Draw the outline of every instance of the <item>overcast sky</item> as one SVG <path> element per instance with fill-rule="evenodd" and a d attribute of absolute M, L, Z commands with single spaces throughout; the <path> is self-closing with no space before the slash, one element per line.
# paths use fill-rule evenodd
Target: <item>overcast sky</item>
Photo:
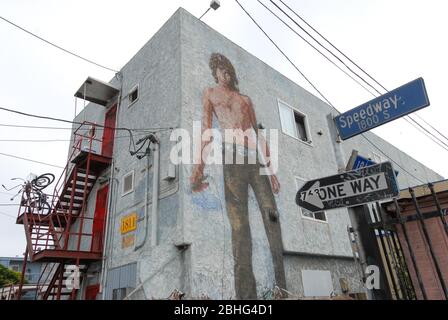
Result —
<path fill-rule="evenodd" d="M 446 35 L 441 32 L 448 30 L 448 2 L 440 0 L 357 0 L 283 0 L 336 45 L 390 90 L 422 76 L 425 80 L 431 105 L 417 114 L 447 136 L 445 94 L 447 90 L 445 80 L 448 71 Z M 152 36 L 180 6 L 199 18 L 209 6 L 210 0 L 157 1 L 67 0 L 1 0 L 0 7 L 1 16 L 65 48 L 108 67 L 119 70 Z M 40 41 L 0 20 L 0 106 L 17 110 L 72 120 L 75 110 L 74 93 L 88 75 L 108 82 L 114 74 L 66 54 Z M 255 0 L 240 1 L 286 53 L 339 111 L 348 111 L 374 97 L 325 60 L 272 16 Z M 0 111 L 0 152 L 65 167 L 70 130 L 10 128 L 2 125 L 28 125 L 68 128 L 66 124 L 20 116 Z M 201 19 L 207 24 L 314 94 L 318 95 L 253 24 L 233 0 L 221 0 L 221 7 L 216 11 L 211 10 Z M 372 131 L 437 172 L 448 178 L 446 160 L 447 152 L 403 120 L 397 120 Z M 15 225 L 17 207 L 3 205 L 13 203 L 5 190 L 0 190 L 0 256 L 22 255 L 25 246 L 23 226 Z M 24 178 L 31 172 L 38 174 L 53 172 L 58 178 L 62 170 L 0 155 L 0 183 L 12 187 L 11 178 L 18 177 Z M 18 140 L 66 140 L 47 142 L 8 142 Z M 260 0 L 274 8 L 268 0 Z"/>

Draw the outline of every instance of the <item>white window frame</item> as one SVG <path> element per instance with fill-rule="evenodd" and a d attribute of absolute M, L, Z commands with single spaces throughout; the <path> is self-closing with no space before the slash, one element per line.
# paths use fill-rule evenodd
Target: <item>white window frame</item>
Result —
<path fill-rule="evenodd" d="M 133 87 L 132 87 L 130 91 L 129 91 L 127 96 L 129 103 L 128 107 L 130 107 L 134 104 L 139 100 L 140 96 L 139 84 L 137 84 Z M 130 98 L 131 93 L 135 90 L 137 90 L 137 98 L 133 101 L 131 103 Z"/>
<path fill-rule="evenodd" d="M 329 224 L 328 219 L 327 212 L 324 210 L 318 212 L 323 212 L 325 217 L 325 220 L 318 219 L 309 217 L 303 214 L 303 211 L 301 207 L 299 205 L 298 209 L 299 207 L 300 214 L 302 219 L 308 220 L 310 221 L 322 223 Z M 299 176 L 294 176 L 294 179 L 297 192 L 299 190 L 299 186 L 298 185 L 297 180 L 301 180 L 304 181 L 305 184 L 309 179 L 304 178 Z M 313 212 L 313 217 L 315 217 L 315 216 Z"/>
<path fill-rule="evenodd" d="M 308 116 L 304 113 L 296 108 L 285 102 L 280 99 L 277 99 L 277 103 L 279 115 L 280 125 L 282 133 L 294 139 L 299 141 L 305 145 L 313 147 L 313 143 L 311 138 L 309 121 L 308 120 Z M 291 135 L 285 131 L 284 131 L 280 113 L 281 113 L 280 108 L 280 103 L 290 108 L 293 114 L 297 113 L 304 118 L 305 131 L 308 139 L 307 141 L 303 141 L 300 137 L 296 137 Z M 294 119 L 293 118 L 295 126 L 296 125 L 295 118 Z M 297 126 L 296 129 L 297 131 Z"/>
<path fill-rule="evenodd" d="M 131 171 L 125 174 L 122 178 L 122 196 L 124 196 L 133 192 L 134 190 L 135 179 L 134 170 Z M 131 189 L 126 191 L 124 190 L 125 184 L 125 180 L 128 176 L 132 176 L 132 187 Z"/>

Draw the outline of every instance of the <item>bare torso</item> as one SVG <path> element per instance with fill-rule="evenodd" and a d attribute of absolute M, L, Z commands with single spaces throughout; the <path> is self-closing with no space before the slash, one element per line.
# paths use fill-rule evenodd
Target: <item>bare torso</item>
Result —
<path fill-rule="evenodd" d="M 238 92 L 217 86 L 219 87 L 211 88 L 206 90 L 204 98 L 208 100 L 212 106 L 213 112 L 217 119 L 221 130 L 223 141 L 230 143 L 235 143 L 239 145 L 246 146 L 251 149 L 256 149 L 257 144 L 256 139 L 256 134 L 254 128 L 254 112 L 252 104 L 249 97 L 242 95 Z M 237 134 L 235 131 L 235 141 L 230 137 L 225 135 L 225 129 L 239 129 L 246 133 L 244 134 Z M 245 142 L 245 138 L 247 139 L 247 143 Z"/>

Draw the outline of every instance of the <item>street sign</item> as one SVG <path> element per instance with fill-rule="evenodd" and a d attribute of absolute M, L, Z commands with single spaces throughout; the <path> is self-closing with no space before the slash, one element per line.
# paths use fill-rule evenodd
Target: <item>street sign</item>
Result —
<path fill-rule="evenodd" d="M 368 102 L 362 105 L 334 118 L 341 140 L 345 140 L 399 118 L 423 108 L 427 107 L 430 103 L 427 94 L 423 78 L 419 78 L 415 80 Z"/>
<path fill-rule="evenodd" d="M 399 194 L 399 189 L 395 177 L 392 165 L 389 161 L 383 163 L 336 175 L 309 181 L 299 190 L 296 196 L 296 204 L 310 211 L 315 212 L 345 207 L 351 207 L 395 197 Z"/>
<path fill-rule="evenodd" d="M 356 150 L 353 150 L 352 154 L 347 165 L 346 170 L 349 171 L 355 170 L 370 166 L 377 164 L 377 162 L 375 162 L 362 156 L 360 156 Z M 395 170 L 395 175 L 398 176 L 399 172 L 400 171 Z"/>

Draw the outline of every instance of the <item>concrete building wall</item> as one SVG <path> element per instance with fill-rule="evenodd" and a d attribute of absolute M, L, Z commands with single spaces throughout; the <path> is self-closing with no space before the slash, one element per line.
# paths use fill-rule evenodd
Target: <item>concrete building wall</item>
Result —
<path fill-rule="evenodd" d="M 285 268 L 291 270 L 298 267 L 295 263 L 300 261 L 317 269 L 326 268 L 331 269 L 335 279 L 342 276 L 336 264 L 345 265 L 347 274 L 359 275 L 356 265 L 350 261 L 352 253 L 346 230 L 351 223 L 346 209 L 327 211 L 327 222 L 312 221 L 301 216 L 295 201 L 296 185 L 295 176 L 308 180 L 333 174 L 339 170 L 334 150 L 336 143 L 331 138 L 327 114 L 338 114 L 334 109 L 207 26 L 185 11 L 180 10 L 182 25 L 182 127 L 192 132 L 192 122 L 201 120 L 203 89 L 216 85 L 208 64 L 211 54 L 220 53 L 227 57 L 235 68 L 241 94 L 249 96 L 254 106 L 258 122 L 266 127 L 279 130 L 279 167 L 278 176 L 283 191 L 276 198 L 279 210 L 284 250 L 304 257 L 285 260 Z M 208 294 L 215 298 L 231 297 L 233 293 L 233 264 L 231 235 L 223 192 L 222 170 L 220 166 L 208 166 L 205 173 L 209 176 L 210 188 L 201 195 L 191 194 L 189 182 L 192 168 L 185 165 L 182 171 L 184 218 L 185 223 L 184 232 L 185 242 L 192 242 L 192 295 Z M 250 191 L 249 204 L 253 245 L 253 267 L 257 283 L 257 294 L 272 286 L 275 281 L 264 228 L 254 195 Z M 410 174 L 400 170 L 399 183 L 402 188 L 428 181 L 441 179 L 441 177 L 372 133 L 367 133 L 368 138 L 393 160 L 408 170 Z M 282 133 L 278 104 L 279 100 L 306 115 L 311 144 L 305 143 Z M 340 144 L 346 164 L 353 149 L 359 150 L 362 155 L 372 156 L 374 152 L 384 155 L 363 138 L 359 137 Z M 288 290 L 300 292 L 300 287 L 291 284 L 298 280 L 291 272 L 287 274 Z M 325 259 L 309 258 L 313 255 L 328 255 L 328 261 L 338 261 L 338 263 L 321 264 Z M 361 290 L 360 281 L 352 281 L 352 290 Z"/>
<path fill-rule="evenodd" d="M 354 138 L 338 145 L 331 138 L 327 114 L 336 114 L 335 110 L 276 71 L 201 22 L 181 8 L 159 31 L 122 69 L 120 78 L 112 78 L 111 83 L 122 88 L 121 101 L 118 112 L 117 127 L 154 130 L 160 140 L 160 192 L 158 238 L 158 246 L 151 245 L 151 205 L 153 166 L 153 153 L 147 170 L 146 158 L 140 160 L 129 154 L 129 140 L 125 131 L 118 131 L 115 138 L 113 181 L 109 243 L 106 248 L 107 270 L 138 261 L 136 286 L 141 285 L 145 298 L 166 298 L 176 288 L 195 298 L 204 295 L 215 299 L 235 297 L 234 268 L 231 227 L 226 209 L 222 166 L 206 166 L 209 188 L 201 193 L 192 193 L 190 183 L 192 165 L 182 165 L 176 169 L 176 179 L 168 181 L 163 179 L 169 165 L 169 155 L 174 142 L 169 140 L 171 131 L 157 128 L 182 128 L 192 133 L 192 122 L 201 120 L 203 111 L 202 100 L 204 89 L 216 86 L 208 64 L 212 53 L 221 53 L 231 61 L 236 70 L 240 92 L 252 100 L 258 122 L 268 129 L 277 129 L 279 133 L 279 167 L 278 176 L 281 186 L 280 194 L 275 197 L 278 208 L 283 246 L 285 251 L 286 289 L 298 295 L 304 294 L 300 270 L 330 270 L 335 293 L 340 293 L 339 278 L 347 278 L 353 291 L 362 291 L 358 267 L 353 261 L 351 248 L 345 227 L 351 224 L 347 209 L 340 209 L 327 212 L 327 222 L 311 220 L 302 216 L 294 200 L 297 189 L 296 176 L 307 180 L 334 174 L 339 169 L 334 149 L 341 148 L 345 163 L 354 148 L 367 157 L 379 152 L 360 137 Z M 253 272 L 255 276 L 258 296 L 272 288 L 276 280 L 267 237 L 254 192 L 250 189 L 248 199 L 248 213 L 251 227 Z M 375 135 L 367 133 L 368 137 L 381 149 L 419 179 L 400 169 L 399 182 L 401 188 L 417 184 L 419 180 L 440 180 L 441 177 Z M 310 145 L 282 133 L 278 104 L 279 100 L 306 115 Z M 136 212 L 139 218 L 137 230 L 125 235 L 120 234 L 120 222 L 123 217 Z M 91 105 L 76 118 L 104 122 L 105 108 Z M 134 171 L 134 191 L 122 196 L 123 176 Z M 139 85 L 139 99 L 130 106 L 127 95 L 135 85 Z M 146 226 L 146 240 L 141 248 L 137 248 L 145 239 L 145 193 L 149 199 L 148 212 L 149 220 Z M 135 237 L 132 245 L 123 245 L 124 237 Z M 146 133 L 142 131 L 135 134 L 135 142 Z M 94 210 L 93 197 L 89 201 L 89 210 Z"/>

